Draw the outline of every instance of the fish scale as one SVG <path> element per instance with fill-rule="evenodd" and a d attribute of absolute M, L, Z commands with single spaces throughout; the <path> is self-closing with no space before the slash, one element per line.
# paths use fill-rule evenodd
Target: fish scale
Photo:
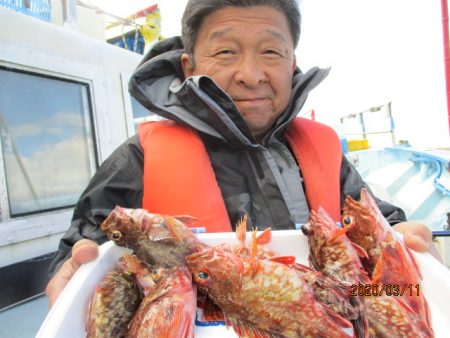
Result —
<path fill-rule="evenodd" d="M 131 274 L 124 270 L 122 265 L 119 263 L 116 268 L 106 274 L 105 276 L 97 286 L 91 300 L 87 322 L 87 338 L 93 338 L 116 337 L 118 338 L 125 337 L 128 325 L 139 305 L 141 299 L 138 288 L 134 279 Z"/>

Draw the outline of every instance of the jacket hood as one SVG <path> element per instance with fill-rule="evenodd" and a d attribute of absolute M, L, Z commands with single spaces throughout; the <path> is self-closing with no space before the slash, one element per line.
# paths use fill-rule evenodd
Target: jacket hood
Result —
<path fill-rule="evenodd" d="M 204 76 L 195 76 L 184 79 L 180 58 L 184 51 L 179 37 L 174 37 L 163 41 L 154 46 L 145 57 L 129 80 L 129 93 L 149 110 L 163 117 L 191 127 L 201 132 L 224 140 L 234 146 L 257 146 L 256 142 L 250 130 L 230 97 L 214 83 L 210 77 Z M 263 143 L 270 141 L 271 137 L 276 137 L 283 133 L 288 126 L 290 121 L 296 116 L 304 104 L 309 92 L 315 87 L 328 75 L 329 69 L 313 68 L 304 74 L 298 67 L 293 76 L 293 90 L 290 103 L 283 114 L 278 118 L 273 127 L 264 138 Z"/>

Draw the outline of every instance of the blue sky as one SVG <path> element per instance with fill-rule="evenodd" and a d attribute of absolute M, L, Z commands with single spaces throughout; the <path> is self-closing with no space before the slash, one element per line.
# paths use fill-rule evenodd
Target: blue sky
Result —
<path fill-rule="evenodd" d="M 2 98 L 0 102 L 0 112 L 7 125 L 8 130 L 21 156 L 29 157 L 47 145 L 56 143 L 83 132 L 83 118 L 80 112 L 84 111 L 80 87 L 78 84 L 35 76 L 26 74 L 0 70 L 0 94 Z"/>

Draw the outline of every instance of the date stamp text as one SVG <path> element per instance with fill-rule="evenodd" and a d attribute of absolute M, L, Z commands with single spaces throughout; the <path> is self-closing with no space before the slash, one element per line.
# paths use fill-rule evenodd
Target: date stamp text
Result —
<path fill-rule="evenodd" d="M 389 296 L 420 296 L 420 285 L 418 284 L 369 284 L 359 283 L 357 284 L 351 284 L 350 296 L 382 296 L 384 295 Z"/>

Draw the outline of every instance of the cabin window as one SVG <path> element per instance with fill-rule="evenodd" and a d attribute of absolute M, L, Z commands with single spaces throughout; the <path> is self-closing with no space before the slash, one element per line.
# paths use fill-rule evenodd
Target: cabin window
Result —
<path fill-rule="evenodd" d="M 131 97 L 131 101 L 133 120 L 134 129 L 133 133 L 137 132 L 137 129 L 139 125 L 140 124 L 147 121 L 158 121 L 163 119 L 161 116 L 157 115 L 150 111 L 138 102 L 134 97 L 130 96 Z"/>
<path fill-rule="evenodd" d="M 89 84 L 4 68 L 0 68 L 0 121 L 2 161 L 0 172 L 6 184 L 6 199 L 9 209 L 10 217 L 14 217 L 37 212 L 73 206 L 90 179 L 96 167 L 96 159 L 91 109 L 89 95 Z"/>
<path fill-rule="evenodd" d="M 147 118 L 150 116 L 155 115 L 152 113 L 138 102 L 135 98 L 131 96 L 131 101 L 133 117 L 134 119 Z"/>

